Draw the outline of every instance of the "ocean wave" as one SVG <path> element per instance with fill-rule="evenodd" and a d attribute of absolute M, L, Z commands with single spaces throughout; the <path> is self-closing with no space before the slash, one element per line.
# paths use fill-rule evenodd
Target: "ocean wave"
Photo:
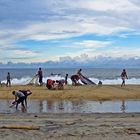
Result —
<path fill-rule="evenodd" d="M 121 78 L 113 79 L 105 79 L 103 80 L 95 78 L 89 78 L 89 79 L 97 84 L 98 84 L 99 81 L 102 81 L 103 85 L 110 85 L 110 84 L 114 85 L 118 85 L 122 83 L 122 82 Z M 15 78 L 11 80 L 12 85 L 25 85 L 29 83 L 33 78 L 34 77 L 23 77 L 19 79 L 17 78 Z M 65 79 L 64 77 L 60 76 L 55 75 L 57 76 L 53 76 L 45 77 L 43 78 L 43 82 L 46 83 L 47 79 L 57 80 L 64 79 Z M 140 79 L 132 78 L 130 79 L 126 79 L 126 84 L 140 84 Z M 72 83 L 72 82 L 70 78 L 68 78 L 68 84 L 71 85 Z M 6 83 L 6 80 L 4 80 L 0 82 L 5 83 Z M 36 80 L 38 81 L 37 78 Z M 81 81 L 80 82 L 81 84 Z"/>

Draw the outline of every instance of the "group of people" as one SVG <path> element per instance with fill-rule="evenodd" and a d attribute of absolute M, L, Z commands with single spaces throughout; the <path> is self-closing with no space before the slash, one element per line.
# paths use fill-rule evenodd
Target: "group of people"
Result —
<path fill-rule="evenodd" d="M 48 79 L 46 85 L 47 88 L 50 89 L 63 89 L 62 86 L 62 85 L 66 84 L 64 85 L 67 85 L 68 74 L 66 74 L 65 79 L 66 80 L 61 79 L 63 80 L 55 80 L 57 81 L 50 79 Z M 83 76 L 81 72 L 82 70 L 83 69 L 79 69 L 76 74 L 72 75 L 70 78 L 72 82 L 72 85 L 80 85 L 79 80 Z M 38 79 L 38 81 L 40 86 L 44 85 L 43 84 L 43 73 L 41 68 L 41 66 L 38 70 L 37 74 L 35 75 L 38 76 L 39 81 Z M 122 82 L 121 87 L 124 86 L 125 86 L 125 79 L 128 79 L 128 77 L 125 69 L 123 69 L 123 70 L 120 76 L 121 76 Z M 11 86 L 11 79 L 10 72 L 8 72 L 7 75 L 6 80 L 7 78 L 6 86 Z M 99 81 L 98 85 L 102 85 L 102 83 L 103 82 Z M 1 85 L 2 87 L 2 83 L 0 83 Z"/>
<path fill-rule="evenodd" d="M 65 79 L 56 80 L 48 79 L 47 78 L 46 86 L 49 90 L 53 90 L 57 89 L 60 90 L 64 89 L 64 85 L 67 85 L 68 84 L 67 80 L 68 78 L 68 74 L 66 74 Z"/>
<path fill-rule="evenodd" d="M 65 83 L 66 85 L 65 80 L 61 79 L 62 80 L 57 80 L 47 79 L 46 87 L 50 90 L 55 90 L 56 89 L 60 90 L 64 89 L 64 85 Z"/>
<path fill-rule="evenodd" d="M 58 89 L 60 90 L 64 88 L 64 83 L 66 86 L 67 82 L 68 74 L 66 74 L 65 79 L 64 81 L 64 79 L 58 80 L 47 79 L 46 86 L 49 90 L 53 90 Z M 43 73 L 41 69 L 42 68 L 39 68 L 38 73 L 35 75 L 38 76 L 39 80 L 40 81 L 38 81 L 40 86 L 44 85 L 43 84 Z"/>
<path fill-rule="evenodd" d="M 15 96 L 15 100 L 12 102 L 12 106 L 15 105 L 16 105 L 16 109 L 17 109 L 19 104 L 21 103 L 23 113 L 25 110 L 26 112 L 27 106 L 27 97 L 33 93 L 29 90 L 17 90 L 19 91 L 14 91 L 11 93 Z M 46 86 L 49 90 L 56 90 L 56 89 L 60 90 L 64 89 L 64 85 L 67 85 L 68 74 L 66 74 L 65 79 L 57 80 L 47 79 Z M 72 81 L 72 85 L 76 85 L 80 84 L 79 82 L 79 78 L 80 80 L 81 76 L 83 76 L 81 72 L 82 70 L 83 69 L 79 69 L 76 74 L 71 76 L 70 78 Z M 125 69 L 123 69 L 123 70 L 120 76 L 121 76 L 122 80 L 121 88 L 123 86 L 125 86 L 125 79 L 128 79 L 127 73 Z M 43 73 L 41 69 L 42 68 L 39 68 L 38 73 L 35 75 L 38 76 L 39 80 L 39 83 L 41 87 L 43 84 Z M 10 74 L 8 71 L 7 78 L 7 86 L 11 86 L 11 81 L 10 81 L 11 79 Z M 102 85 L 102 83 L 103 82 L 99 81 L 98 85 Z"/>

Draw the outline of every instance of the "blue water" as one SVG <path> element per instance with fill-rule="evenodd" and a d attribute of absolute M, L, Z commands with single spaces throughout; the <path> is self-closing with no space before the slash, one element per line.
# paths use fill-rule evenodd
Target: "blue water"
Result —
<path fill-rule="evenodd" d="M 85 68 L 82 70 L 82 74 L 94 81 L 97 84 L 100 79 L 103 83 L 104 84 L 120 84 L 121 82 L 120 73 L 121 75 L 122 69 L 104 69 L 98 68 L 100 69 L 94 68 Z M 5 82 L 7 74 L 7 72 L 10 72 L 12 80 L 13 80 L 12 83 L 13 84 L 17 83 L 22 84 L 20 83 L 24 84 L 26 80 L 27 81 L 31 79 L 37 73 L 38 69 L 31 69 L 27 68 L 29 69 L 0 69 L 0 81 L 4 81 Z M 47 79 L 47 78 L 51 76 L 51 78 L 52 78 L 51 74 L 53 73 L 54 75 L 54 79 L 57 80 L 64 78 L 66 74 L 69 74 L 69 77 L 77 72 L 77 69 L 75 68 L 51 68 L 47 69 L 42 69 L 43 71 L 43 79 L 45 83 Z M 126 83 L 131 84 L 140 84 L 140 69 L 126 69 L 128 76 L 129 79 L 128 79 Z M 68 81 L 71 85 L 71 82 L 70 77 Z"/>
<path fill-rule="evenodd" d="M 88 77 L 92 77 L 100 79 L 115 79 L 119 77 L 120 77 L 120 75 L 122 71 L 122 69 L 104 69 L 98 68 L 100 69 L 94 68 L 86 68 L 88 69 L 84 69 L 83 68 L 82 73 Z M 10 72 L 11 73 L 11 77 L 14 78 L 20 78 L 28 76 L 34 76 L 37 72 L 38 69 L 0 69 L 0 80 L 4 80 L 6 78 L 7 72 Z M 61 74 L 61 76 L 65 76 L 66 73 L 67 75 L 67 72 L 70 76 L 71 75 L 75 73 L 76 73 L 77 69 L 75 68 L 59 68 L 61 69 L 56 68 L 52 69 L 54 68 L 51 68 L 47 69 L 43 69 L 42 68 L 44 77 L 46 77 L 50 75 L 51 73 L 56 74 Z M 127 73 L 130 79 L 133 78 L 135 78 L 139 79 L 140 77 L 140 69 L 127 69 Z"/>

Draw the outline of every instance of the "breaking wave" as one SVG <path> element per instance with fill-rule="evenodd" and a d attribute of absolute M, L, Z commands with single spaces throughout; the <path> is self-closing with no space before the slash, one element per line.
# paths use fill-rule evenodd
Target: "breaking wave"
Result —
<path fill-rule="evenodd" d="M 122 81 L 121 78 L 113 79 L 103 79 L 103 80 L 95 78 L 88 78 L 91 80 L 97 84 L 98 84 L 99 81 L 102 81 L 103 85 L 111 85 L 109 84 L 113 85 L 116 85 L 121 84 Z M 12 85 L 25 85 L 29 83 L 33 78 L 34 77 L 23 77 L 19 79 L 17 78 L 15 78 L 11 80 Z M 47 79 L 51 79 L 56 80 L 65 79 L 64 77 L 60 76 L 55 75 L 57 76 L 53 76 L 45 77 L 43 78 L 43 82 L 46 83 Z M 130 79 L 126 79 L 126 84 L 140 84 L 140 79 L 132 78 Z M 68 78 L 68 84 L 72 84 L 71 80 L 72 79 Z M 6 83 L 6 80 L 4 80 L 0 82 L 5 83 Z"/>

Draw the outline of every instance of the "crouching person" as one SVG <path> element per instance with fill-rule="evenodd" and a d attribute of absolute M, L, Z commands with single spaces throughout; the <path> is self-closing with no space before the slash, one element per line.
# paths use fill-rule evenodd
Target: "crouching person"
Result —
<path fill-rule="evenodd" d="M 55 89 L 55 85 L 54 87 L 55 81 L 51 79 L 47 79 L 46 87 L 50 90 Z"/>
<path fill-rule="evenodd" d="M 16 104 L 16 111 L 18 108 L 18 104 L 20 104 L 21 102 L 22 112 L 26 111 L 26 109 L 24 103 L 25 99 L 25 95 L 20 91 L 13 91 L 12 93 L 15 97 L 15 102 L 14 100 L 13 104 Z"/>
<path fill-rule="evenodd" d="M 65 89 L 64 88 L 65 80 L 63 79 L 59 80 L 56 80 L 57 85 L 56 83 L 56 89 L 61 90 Z"/>

